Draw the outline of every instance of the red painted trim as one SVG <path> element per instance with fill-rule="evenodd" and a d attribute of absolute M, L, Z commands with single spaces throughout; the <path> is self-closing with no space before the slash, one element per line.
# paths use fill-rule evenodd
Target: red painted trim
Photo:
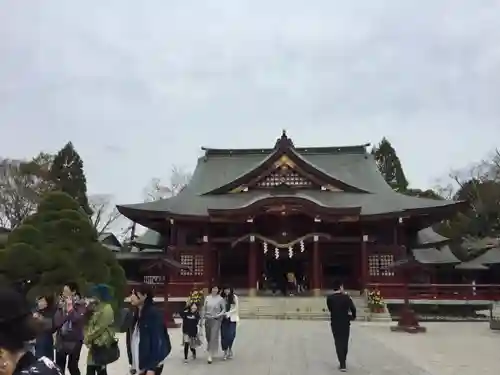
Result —
<path fill-rule="evenodd" d="M 318 214 L 325 214 L 331 216 L 353 216 L 358 217 L 361 212 L 361 207 L 333 208 L 321 205 L 320 203 L 311 198 L 303 197 L 271 196 L 269 197 L 261 198 L 239 207 L 224 209 L 208 209 L 209 216 L 222 216 L 234 214 L 247 215 L 255 215 L 261 213 L 262 215 L 262 210 L 267 209 L 274 210 L 282 207 L 285 212 L 288 211 L 293 212 L 298 211 L 315 216 Z"/>

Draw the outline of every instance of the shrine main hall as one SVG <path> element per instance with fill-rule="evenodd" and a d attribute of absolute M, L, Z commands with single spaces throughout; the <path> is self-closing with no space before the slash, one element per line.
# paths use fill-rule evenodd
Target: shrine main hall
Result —
<path fill-rule="evenodd" d="M 436 200 L 409 196 L 396 192 L 386 183 L 366 145 L 339 147 L 298 147 L 284 132 L 271 148 L 239 149 L 223 149 L 205 148 L 188 185 L 177 196 L 152 202 L 118 206 L 119 211 L 129 219 L 150 229 L 145 235 L 135 241 L 136 246 L 149 251 L 158 251 L 183 266 L 178 272 L 161 271 L 168 275 L 170 297 L 186 297 L 193 288 L 208 288 L 212 285 L 231 285 L 242 294 L 255 295 L 275 287 L 292 271 L 305 286 L 308 292 L 316 296 L 328 289 L 334 279 L 342 280 L 346 289 L 364 290 L 367 285 L 400 282 L 398 272 L 390 267 L 395 261 L 413 256 L 412 252 L 421 247 L 432 248 L 434 259 L 454 261 L 452 253 L 439 247 L 446 239 L 432 231 L 431 226 L 456 214 L 462 203 L 448 200 Z M 130 264 L 122 262 L 127 274 L 137 273 L 132 256 Z"/>

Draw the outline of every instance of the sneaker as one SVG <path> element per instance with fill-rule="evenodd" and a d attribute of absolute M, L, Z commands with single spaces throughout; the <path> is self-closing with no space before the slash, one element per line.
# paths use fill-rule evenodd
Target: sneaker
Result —
<path fill-rule="evenodd" d="M 339 370 L 342 372 L 347 372 L 346 366 L 339 366 Z"/>
<path fill-rule="evenodd" d="M 228 357 L 229 359 L 233 358 L 233 353 L 232 349 L 229 349 L 228 352 Z"/>
<path fill-rule="evenodd" d="M 212 362 L 212 358 L 210 355 L 207 359 L 208 364 L 211 364 Z"/>
<path fill-rule="evenodd" d="M 184 359 L 184 364 L 187 364 L 188 363 L 188 359 Z"/>
<path fill-rule="evenodd" d="M 227 360 L 228 356 L 228 352 L 226 351 L 224 351 L 223 359 L 224 361 Z"/>

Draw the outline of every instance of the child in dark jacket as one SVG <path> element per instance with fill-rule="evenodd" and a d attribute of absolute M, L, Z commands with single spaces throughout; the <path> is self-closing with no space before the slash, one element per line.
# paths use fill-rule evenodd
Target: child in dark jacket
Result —
<path fill-rule="evenodd" d="M 196 359 L 196 349 L 200 344 L 200 340 L 198 334 L 198 330 L 200 322 L 200 315 L 198 311 L 198 307 L 196 303 L 192 303 L 186 307 L 186 309 L 180 314 L 183 320 L 182 327 L 183 336 L 184 352 L 184 357 L 185 363 L 187 363 L 189 350 L 190 350 L 194 359 Z"/>

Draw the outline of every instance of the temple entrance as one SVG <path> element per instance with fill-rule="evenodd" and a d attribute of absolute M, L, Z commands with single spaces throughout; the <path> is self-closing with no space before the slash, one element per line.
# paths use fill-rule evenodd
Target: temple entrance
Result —
<path fill-rule="evenodd" d="M 322 252 L 322 263 L 323 289 L 331 289 L 334 280 L 341 281 L 345 289 L 360 290 L 360 269 L 359 271 L 360 265 L 359 252 L 355 245 L 339 245 L 336 249 Z"/>
<path fill-rule="evenodd" d="M 287 256 L 281 256 L 277 258 L 273 255 L 264 256 L 262 271 L 263 270 L 259 287 L 259 293 L 266 295 L 299 295 L 305 293 L 307 289 L 307 266 L 305 256 L 296 255 L 289 257 L 287 253 Z"/>

